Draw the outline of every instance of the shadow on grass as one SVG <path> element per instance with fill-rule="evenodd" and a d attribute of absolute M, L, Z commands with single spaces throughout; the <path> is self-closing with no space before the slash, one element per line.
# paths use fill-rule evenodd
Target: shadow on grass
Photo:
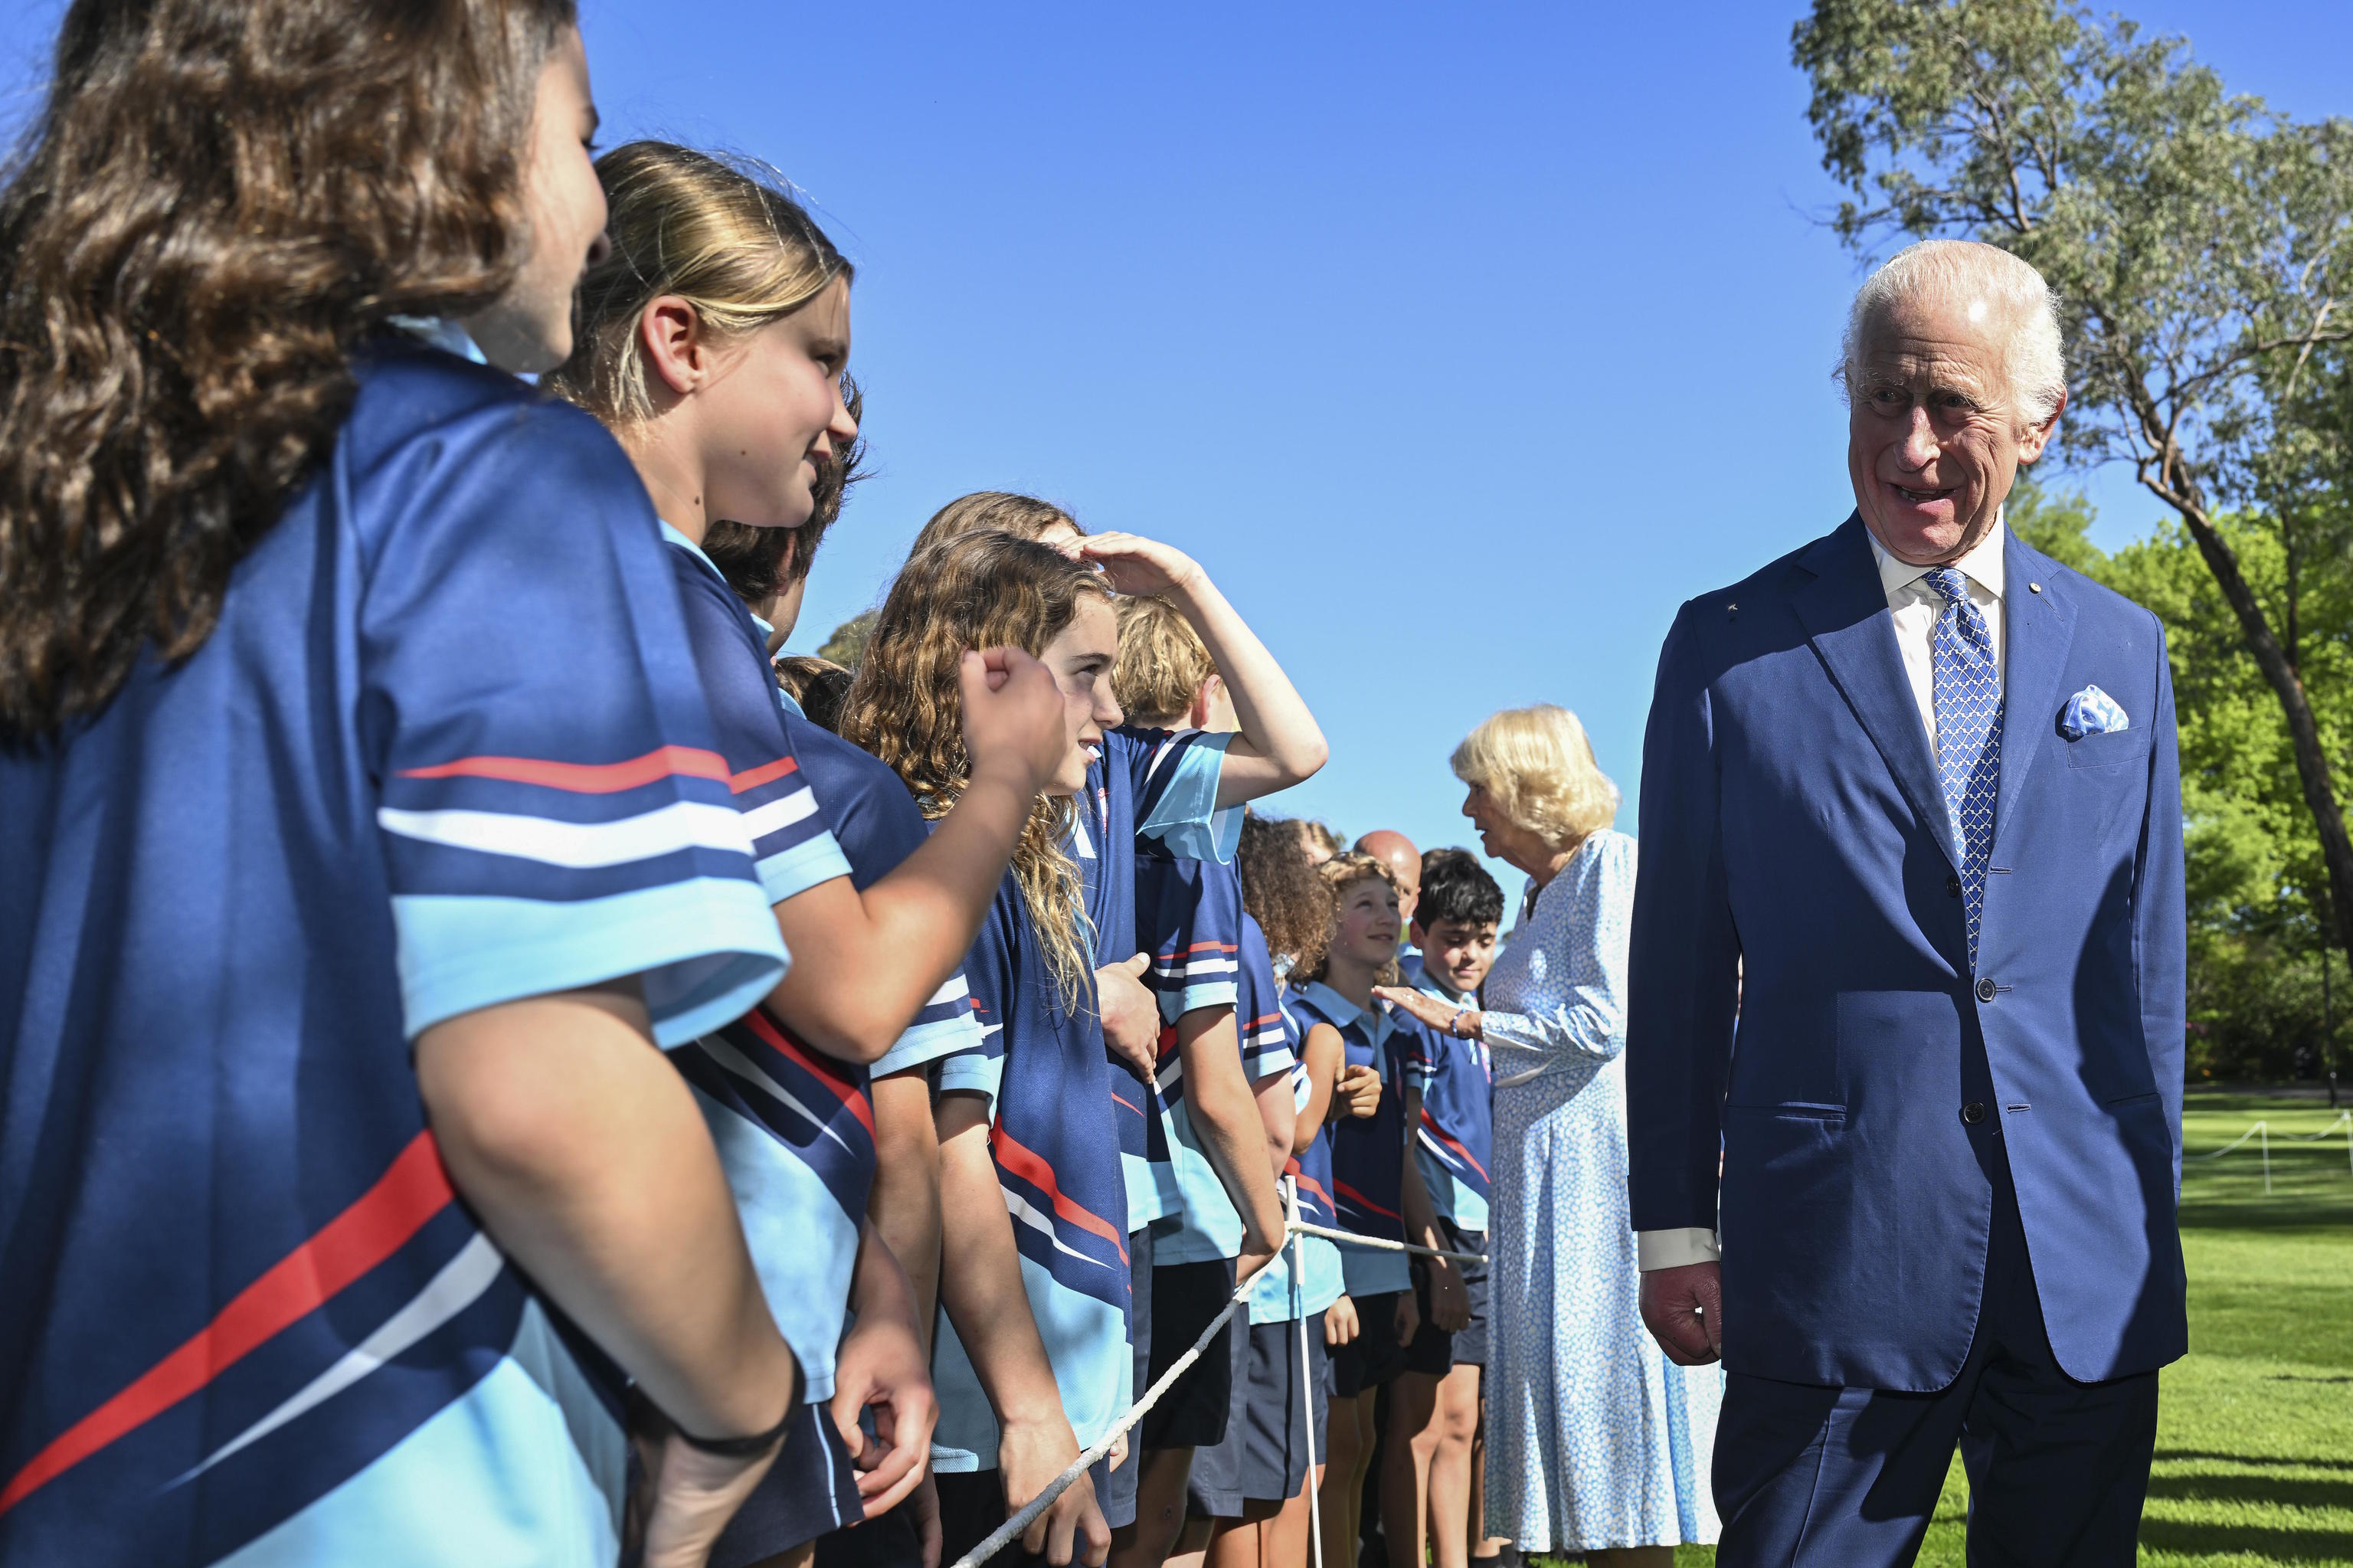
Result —
<path fill-rule="evenodd" d="M 2196 1502 L 2232 1502 L 2304 1509 L 2353 1509 L 2353 1480 L 2284 1478 L 2240 1473 L 2153 1476 L 2148 1486 L 2149 1497 Z"/>
<path fill-rule="evenodd" d="M 2278 1455 L 2269 1456 L 2233 1452 L 2160 1448 L 2156 1451 L 2155 1459 L 2158 1464 L 2206 1461 L 2249 1468 L 2273 1467 L 2345 1471 L 2353 1474 L 2353 1458 L 2336 1458 Z"/>
<path fill-rule="evenodd" d="M 2269 1563 L 2337 1563 L 2353 1554 L 2353 1531 L 2329 1529 L 2304 1530 L 2143 1519 L 2138 1541 L 2145 1550 L 2195 1555 L 2222 1556 L 2242 1553 Z"/>

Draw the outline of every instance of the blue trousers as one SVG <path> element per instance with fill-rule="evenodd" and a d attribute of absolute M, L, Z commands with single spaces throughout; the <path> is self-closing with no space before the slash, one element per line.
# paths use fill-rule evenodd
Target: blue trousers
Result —
<path fill-rule="evenodd" d="M 1724 1525 L 1717 1560 L 1722 1568 L 1879 1568 L 1915 1561 L 1957 1443 L 1971 1489 L 1967 1552 L 1969 1568 L 2131 1566 L 2155 1441 L 2158 1390 L 2155 1371 L 2094 1385 L 2073 1382 L 2059 1368 L 2049 1347 L 2005 1162 L 2000 1160 L 1983 1301 L 1972 1350 L 1953 1384 L 1930 1394 L 1790 1383 L 1728 1373 L 1715 1450 L 1713 1485 Z"/>

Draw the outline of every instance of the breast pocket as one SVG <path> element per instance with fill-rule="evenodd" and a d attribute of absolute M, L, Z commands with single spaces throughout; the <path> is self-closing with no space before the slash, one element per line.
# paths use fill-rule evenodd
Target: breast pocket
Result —
<path fill-rule="evenodd" d="M 2062 741 L 2071 768 L 2125 768 L 2147 763 L 2153 731 L 2144 728 L 2128 729 L 2088 736 L 2071 741 Z"/>

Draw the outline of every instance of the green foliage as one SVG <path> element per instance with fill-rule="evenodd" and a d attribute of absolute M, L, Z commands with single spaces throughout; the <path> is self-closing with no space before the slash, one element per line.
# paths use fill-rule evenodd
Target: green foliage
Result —
<path fill-rule="evenodd" d="M 818 655 L 854 671 L 858 668 L 878 618 L 878 611 L 869 609 L 839 625 L 818 650 Z"/>
<path fill-rule="evenodd" d="M 2335 904 L 2353 905 L 2353 845 L 2335 825 L 2348 737 L 2347 636 L 2353 606 L 2353 368 L 2346 351 L 2353 277 L 2353 126 L 2338 119 L 2301 124 L 2227 90 L 2179 38 L 2145 37 L 2134 23 L 2066 0 L 1818 0 L 1793 31 L 1793 57 L 1813 84 L 1809 111 L 1829 170 L 1852 194 L 1830 221 L 1851 248 L 1936 234 L 2000 245 L 2033 264 L 2059 291 L 2072 365 L 2057 454 L 2071 467 L 2125 461 L 2173 521 L 2112 558 L 2092 546 L 2082 506 L 2025 491 L 2010 514 L 2022 536 L 2158 613 L 2168 627 L 2180 720 L 2192 920 L 2193 1072 L 2280 1074 L 2321 1034 L 2317 947 L 2353 939 Z M 2309 712 L 2315 743 L 2298 751 L 2292 725 Z"/>
<path fill-rule="evenodd" d="M 2168 524 L 2110 556 L 2088 540 L 2094 512 L 2079 494 L 2048 492 L 2022 480 L 2005 514 L 2023 541 L 2156 612 L 2166 624 L 2178 708 L 2189 881 L 2190 1082 L 2285 1079 L 2321 1070 L 2325 1033 L 2353 1003 L 2342 955 L 2333 956 L 2330 994 L 2323 995 L 2320 952 L 2329 944 L 2327 884 L 2317 835 L 2299 789 L 2285 722 L 2205 563 L 2179 524 Z M 2306 573 L 2296 600 L 2303 662 L 2327 751 L 2341 758 L 2353 733 L 2353 599 L 2342 573 Z M 2280 528 L 2228 514 L 2217 521 L 2252 585 L 2284 621 L 2286 551 Z"/>

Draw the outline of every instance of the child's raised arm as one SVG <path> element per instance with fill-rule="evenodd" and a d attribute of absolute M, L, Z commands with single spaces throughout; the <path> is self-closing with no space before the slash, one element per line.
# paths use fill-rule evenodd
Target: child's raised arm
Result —
<path fill-rule="evenodd" d="M 959 674 L 972 775 L 962 797 L 919 849 L 861 894 L 847 876 L 835 876 L 775 906 L 776 918 L 794 963 L 767 1003 L 803 1040 L 840 1059 L 871 1064 L 881 1058 L 969 949 L 1037 797 L 1069 746 L 1059 690 L 1043 664 L 1016 647 L 965 653 Z"/>
<path fill-rule="evenodd" d="M 1081 557 L 1099 565 L 1116 592 L 1161 596 L 1180 611 L 1202 641 L 1234 704 L 1240 732 L 1227 749 L 1217 794 L 1218 807 L 1236 806 L 1297 784 L 1317 772 L 1328 758 L 1328 745 L 1298 693 L 1275 660 L 1197 562 L 1171 546 L 1127 533 L 1109 532 L 1088 536 L 1080 546 Z"/>

